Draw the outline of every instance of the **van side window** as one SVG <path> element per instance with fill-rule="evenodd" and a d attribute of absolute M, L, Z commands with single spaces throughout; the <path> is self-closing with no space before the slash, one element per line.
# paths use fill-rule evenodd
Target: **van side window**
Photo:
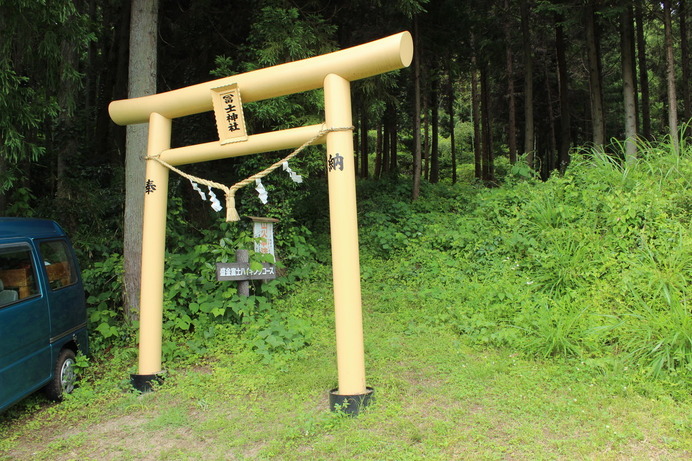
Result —
<path fill-rule="evenodd" d="M 48 277 L 49 286 L 53 291 L 69 285 L 76 283 L 77 279 L 76 275 L 76 271 L 68 252 L 67 246 L 64 241 L 49 241 L 40 243 L 40 248 Z"/>
<path fill-rule="evenodd" d="M 19 300 L 33 296 L 38 294 L 37 280 L 30 247 L 23 245 L 0 246 L 0 307 L 7 305 Z"/>

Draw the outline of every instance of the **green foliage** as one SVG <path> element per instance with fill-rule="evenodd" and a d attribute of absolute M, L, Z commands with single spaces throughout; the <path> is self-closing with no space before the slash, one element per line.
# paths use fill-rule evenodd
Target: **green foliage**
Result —
<path fill-rule="evenodd" d="M 297 8 L 286 8 L 279 6 L 265 6 L 259 11 L 256 19 L 251 28 L 249 40 L 258 59 L 259 67 L 267 67 L 282 63 L 306 58 L 315 55 L 324 54 L 336 49 L 332 38 L 336 30 L 336 26 L 329 23 L 316 14 L 304 14 Z M 286 27 L 289 23 L 291 27 Z"/>
<path fill-rule="evenodd" d="M 410 203 L 410 184 L 400 179 L 361 181 L 358 188 L 362 271 L 365 294 L 376 311 L 405 314 L 411 335 L 426 325 L 446 325 L 478 345 L 507 347 L 542 358 L 572 357 L 640 370 L 645 379 L 685 379 L 689 377 L 692 349 L 688 288 L 692 277 L 692 241 L 689 224 L 692 213 L 689 180 L 692 170 L 690 152 L 674 158 L 665 147 L 654 145 L 635 162 L 624 164 L 599 152 L 577 154 L 566 173 L 543 182 L 510 175 L 502 188 L 486 189 L 474 183 L 423 185 L 421 200 Z M 237 342 L 266 362 L 281 362 L 286 355 L 301 355 L 314 336 L 314 319 L 309 314 L 316 299 L 302 301 L 296 291 L 303 281 L 311 287 L 328 276 L 329 246 L 324 216 L 313 213 L 312 225 L 321 230 L 315 235 L 289 217 L 277 225 L 276 240 L 281 276 L 273 281 L 251 284 L 251 296 L 239 297 L 234 283 L 215 281 L 215 262 L 234 261 L 236 248 L 252 248 L 253 241 L 241 223 L 217 223 L 208 229 L 196 228 L 186 220 L 179 198 L 170 200 L 168 248 L 164 292 L 164 355 L 166 360 L 191 360 L 225 338 L 227 327 L 232 325 Z M 132 332 L 119 315 L 121 259 L 115 255 L 84 270 L 90 306 L 90 322 L 96 348 L 132 340 Z M 251 260 L 256 265 L 266 257 L 251 253 Z"/>
<path fill-rule="evenodd" d="M 61 84 L 67 81 L 77 82 L 81 75 L 64 59 L 61 47 L 68 42 L 80 51 L 85 51 L 88 43 L 94 39 L 87 27 L 88 17 L 79 13 L 73 1 L 66 0 L 42 2 L 19 0 L 0 2 L 0 13 L 3 38 L 0 42 L 0 138 L 2 142 L 0 149 L 2 156 L 12 165 L 23 159 L 37 160 L 45 151 L 45 123 L 54 122 L 61 110 L 71 113 L 77 102 L 72 100 L 63 101 L 68 107 L 59 107 L 57 97 Z M 0 184 L 0 194 L 8 189 L 5 184 Z"/>
<path fill-rule="evenodd" d="M 663 144 L 649 144 L 637 160 L 626 164 L 599 151 L 578 154 L 565 174 L 540 183 L 531 178 L 522 181 L 520 172 L 510 175 L 505 186 L 491 190 L 462 186 L 457 188 L 441 185 L 423 191 L 423 199 L 413 205 L 403 201 L 405 191 L 395 194 L 397 186 L 380 190 L 359 203 L 363 216 L 364 252 L 373 262 L 386 267 L 386 277 L 378 269 L 366 268 L 363 276 L 372 284 L 401 284 L 403 290 L 421 293 L 404 302 L 400 294 L 398 305 L 417 306 L 427 313 L 426 323 L 451 322 L 455 330 L 481 345 L 508 346 L 528 354 L 546 357 L 614 358 L 616 362 L 635 368 L 652 378 L 683 379 L 690 376 L 692 341 L 690 329 L 689 285 L 692 278 L 692 237 L 690 233 L 690 178 L 692 174 L 692 155 L 688 150 L 678 157 Z M 381 303 L 396 307 L 397 294 L 381 293 Z"/>
<path fill-rule="evenodd" d="M 120 346 L 132 338 L 132 331 L 128 322 L 122 316 L 121 304 L 123 285 L 122 279 L 123 263 L 122 254 L 112 254 L 107 256 L 105 260 L 95 262 L 90 266 L 82 269 L 82 273 L 87 301 L 88 328 L 91 334 L 90 341 L 90 347 L 93 352 L 97 353 L 114 346 Z"/>

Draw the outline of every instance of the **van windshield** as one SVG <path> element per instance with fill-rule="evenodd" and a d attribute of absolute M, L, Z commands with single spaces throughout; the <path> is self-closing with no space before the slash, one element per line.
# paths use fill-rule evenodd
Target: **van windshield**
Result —
<path fill-rule="evenodd" d="M 38 294 L 37 281 L 30 247 L 27 245 L 11 245 L 9 246 L 0 246 L 0 307 L 7 305 L 19 300 Z"/>

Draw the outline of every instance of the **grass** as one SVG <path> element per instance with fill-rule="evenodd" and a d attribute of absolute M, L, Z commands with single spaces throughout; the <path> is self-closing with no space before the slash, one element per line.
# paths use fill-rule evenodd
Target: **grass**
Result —
<path fill-rule="evenodd" d="M 359 201 L 367 384 L 375 388 L 376 401 L 355 419 L 328 410 L 328 391 L 337 385 L 335 347 L 329 262 L 319 258 L 304 271 L 310 278 L 282 288 L 282 296 L 248 307 L 245 327 L 226 323 L 208 330 L 200 314 L 200 332 L 217 331 L 212 337 L 166 332 L 166 381 L 156 392 L 140 395 L 131 390 L 127 380 L 137 360 L 132 338 L 121 348 L 100 341 L 101 354 L 92 358 L 82 386 L 62 404 L 52 406 L 40 397 L 29 398 L 0 416 L 0 459 L 130 459 L 161 460 L 208 459 L 370 459 L 374 460 L 461 459 L 692 459 L 692 338 L 688 289 L 692 273 L 689 220 L 692 209 L 690 152 L 672 159 L 653 149 L 639 160 L 625 166 L 609 157 L 593 155 L 576 158 L 567 173 L 543 183 L 519 181 L 493 190 L 467 185 L 426 185 L 425 199 L 411 204 L 405 182 L 363 182 L 364 199 Z M 201 250 L 178 256 L 188 266 L 189 292 L 170 309 L 171 323 L 187 312 L 185 299 L 216 301 L 215 291 L 197 284 L 195 260 L 209 260 Z M 289 252 L 310 260 L 306 241 Z M 101 292 L 108 299 L 121 291 L 114 286 Z M 329 242 L 315 238 L 325 256 Z"/>
<path fill-rule="evenodd" d="M 115 383 L 86 383 L 74 397 L 54 407 L 35 397 L 0 417 L 0 459 L 174 459 L 439 459 L 688 459 L 692 452 L 692 410 L 689 400 L 672 400 L 659 387 L 642 387 L 624 373 L 602 373 L 598 367 L 578 361 L 546 361 L 526 359 L 508 350 L 482 350 L 472 346 L 446 326 L 427 324 L 420 312 L 380 312 L 365 308 L 368 385 L 375 387 L 376 401 L 355 419 L 328 411 L 327 392 L 337 381 L 329 299 L 317 305 L 312 320 L 315 331 L 314 342 L 300 354 L 278 357 L 271 364 L 261 363 L 256 354 L 228 341 L 195 365 L 172 369 L 164 385 L 153 393 L 139 395 Z"/>

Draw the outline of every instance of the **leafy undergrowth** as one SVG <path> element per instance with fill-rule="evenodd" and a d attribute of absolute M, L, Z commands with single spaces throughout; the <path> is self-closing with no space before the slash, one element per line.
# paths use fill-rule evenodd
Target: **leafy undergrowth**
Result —
<path fill-rule="evenodd" d="M 363 275 L 381 285 L 386 299 L 390 285 L 405 286 L 410 302 L 429 312 L 430 321 L 450 325 L 461 335 L 480 345 L 506 347 L 536 357 L 573 357 L 598 363 L 606 369 L 634 368 L 648 379 L 685 383 L 692 382 L 692 322 L 690 296 L 692 276 L 692 153 L 688 150 L 677 156 L 660 147 L 649 146 L 638 160 L 625 165 L 602 153 L 577 155 L 565 175 L 554 175 L 547 182 L 521 181 L 491 190 L 464 185 L 431 187 L 423 201 L 410 204 L 401 199 L 405 193 L 390 187 L 363 203 L 364 232 L 372 262 Z M 393 260 L 394 264 L 377 263 Z"/>
<path fill-rule="evenodd" d="M 410 185 L 400 182 L 364 182 L 358 186 L 367 378 L 377 400 L 356 419 L 328 411 L 327 394 L 337 384 L 331 282 L 326 236 L 295 228 L 281 249 L 287 253 L 283 278 L 256 288 L 250 300 L 239 300 L 234 287 L 215 283 L 208 261 L 232 256 L 231 230 L 204 234 L 205 243 L 181 244 L 172 249 L 167 270 L 164 358 L 167 379 L 156 392 L 140 395 L 131 390 L 126 377 L 137 370 L 134 331 L 123 326 L 108 300 L 118 292 L 116 256 L 90 269 L 94 355 L 84 365 L 82 386 L 62 404 L 50 405 L 37 395 L 0 414 L 0 459 L 421 459 L 689 459 L 692 455 L 692 324 L 688 291 L 692 274 L 692 238 L 690 234 L 692 161 L 689 149 L 676 156 L 660 146 L 649 146 L 638 161 L 625 165 L 599 153 L 576 156 L 567 172 L 544 183 L 507 176 L 505 186 L 490 190 L 471 184 L 425 186 L 422 200 L 409 203 Z"/>

